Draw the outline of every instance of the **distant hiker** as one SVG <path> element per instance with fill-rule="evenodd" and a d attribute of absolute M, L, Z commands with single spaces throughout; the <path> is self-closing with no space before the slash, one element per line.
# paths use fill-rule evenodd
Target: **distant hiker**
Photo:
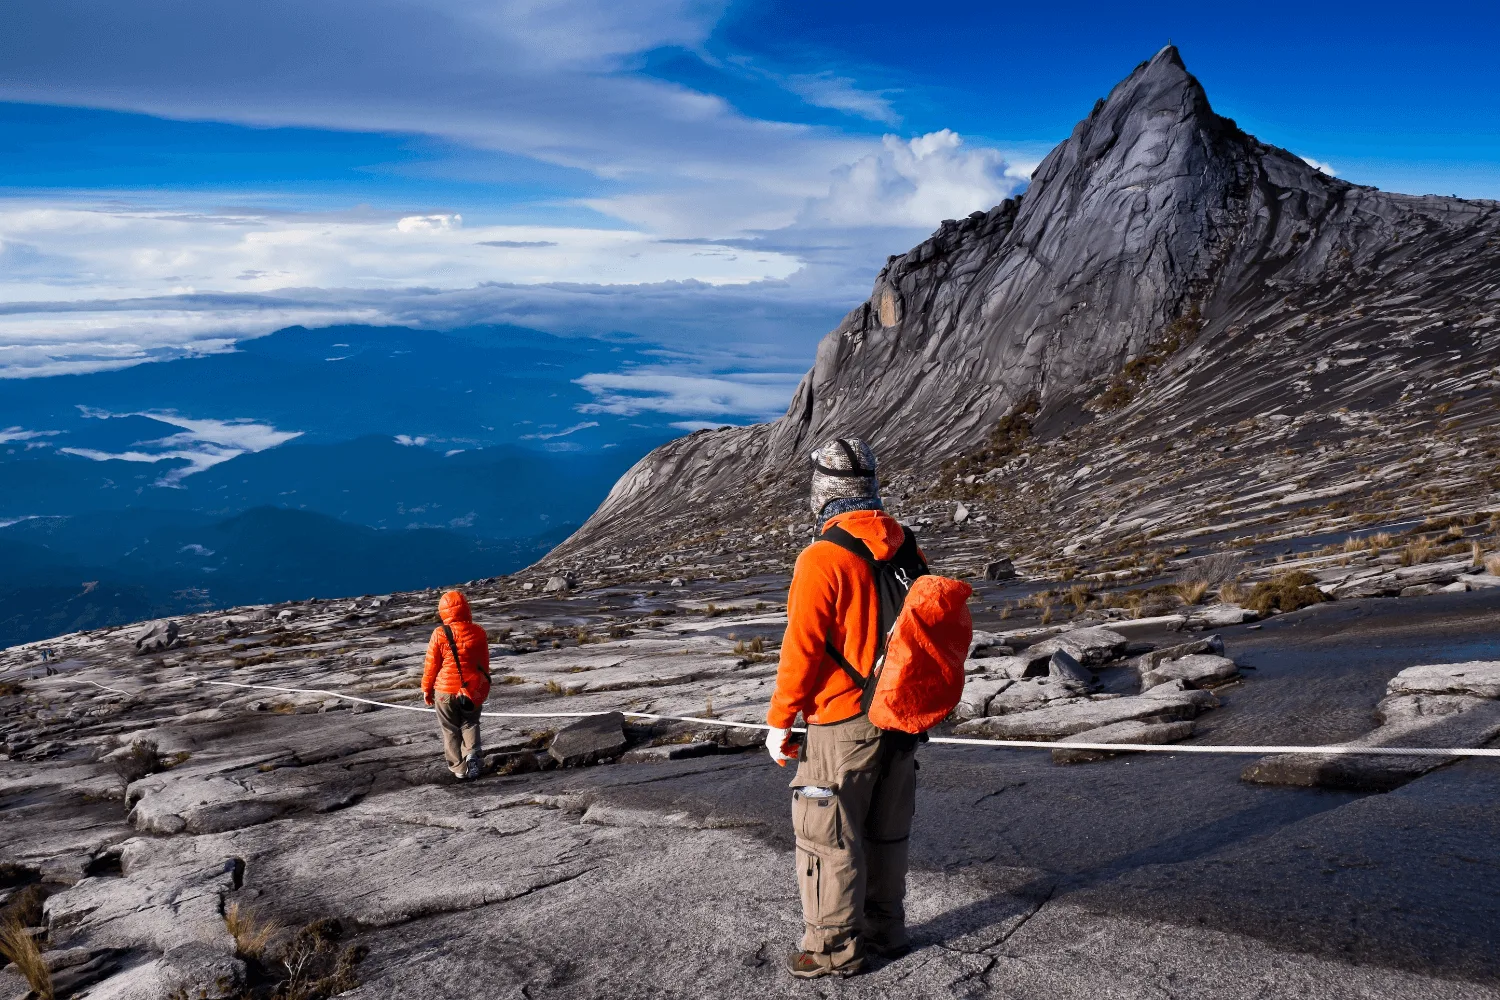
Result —
<path fill-rule="evenodd" d="M 422 680 L 423 699 L 428 706 L 435 706 L 443 738 L 445 754 L 450 770 L 460 779 L 478 778 L 481 764 L 480 711 L 490 689 L 490 671 L 488 637 L 484 629 L 473 622 L 470 607 L 464 595 L 457 591 L 447 591 L 439 602 L 440 626 L 434 630 L 427 649 Z"/>
<path fill-rule="evenodd" d="M 792 785 L 797 872 L 806 927 L 799 948 L 788 959 L 789 972 L 800 978 L 853 974 L 863 967 L 866 951 L 897 958 L 910 951 L 904 908 L 909 836 L 915 807 L 915 750 L 925 729 L 944 718 L 959 699 L 972 624 L 964 604 L 972 590 L 960 582 L 931 576 L 913 535 L 882 511 L 873 450 L 858 438 L 830 440 L 813 453 L 812 506 L 822 534 L 798 557 L 788 596 L 788 620 L 775 689 L 768 714 L 767 749 L 779 765 L 800 757 Z M 914 630 L 943 650 L 943 663 L 912 649 L 903 640 Z M 924 622 L 911 623 L 903 609 L 915 601 L 944 634 L 928 636 Z M 807 739 L 800 749 L 788 739 L 799 712 L 807 723 Z M 886 697 L 893 674 L 904 685 L 897 703 Z"/>

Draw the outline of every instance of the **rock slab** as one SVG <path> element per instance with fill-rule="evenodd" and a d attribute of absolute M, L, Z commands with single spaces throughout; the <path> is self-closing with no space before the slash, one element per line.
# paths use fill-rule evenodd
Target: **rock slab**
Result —
<path fill-rule="evenodd" d="M 628 742 L 624 732 L 624 716 L 617 711 L 581 719 L 559 731 L 554 737 L 548 751 L 551 757 L 564 767 L 582 766 L 617 757 L 627 748 Z"/>

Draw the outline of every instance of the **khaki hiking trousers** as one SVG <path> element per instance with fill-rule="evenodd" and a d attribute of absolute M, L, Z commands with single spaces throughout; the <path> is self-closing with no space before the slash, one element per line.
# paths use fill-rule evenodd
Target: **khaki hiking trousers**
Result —
<path fill-rule="evenodd" d="M 801 950 L 826 956 L 831 969 L 863 959 L 865 941 L 886 949 L 908 944 L 904 907 L 910 829 L 915 807 L 915 738 L 902 733 L 884 733 L 862 715 L 841 723 L 810 726 L 792 786 L 797 869 L 805 926 Z M 832 789 L 832 795 L 819 795 L 818 789 Z"/>
<path fill-rule="evenodd" d="M 481 708 L 468 699 L 456 694 L 445 694 L 439 693 L 434 701 L 442 735 L 446 760 L 451 771 L 458 777 L 464 774 L 468 757 L 481 753 L 480 728 Z"/>

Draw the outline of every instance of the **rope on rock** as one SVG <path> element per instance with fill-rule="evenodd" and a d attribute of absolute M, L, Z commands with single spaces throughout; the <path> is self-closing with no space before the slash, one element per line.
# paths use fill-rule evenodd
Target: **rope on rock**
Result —
<path fill-rule="evenodd" d="M 1500 748 L 1430 748 L 1368 747 L 1342 745 L 1316 746 L 1179 745 L 1008 740 L 954 737 L 931 737 L 929 741 L 934 744 L 1023 749 L 1091 750 L 1109 752 L 1143 752 L 1276 755 L 1281 754 L 1411 756 L 1476 757 L 1500 757 Z M 434 708 L 386 703 L 327 689 L 307 689 L 212 680 L 190 676 L 190 680 L 209 685 L 294 694 L 319 695 L 384 708 L 435 714 Z M 767 731 L 769 725 L 696 717 L 679 717 L 621 710 L 623 716 L 656 721 L 675 721 Z M 481 711 L 482 717 L 547 719 L 582 718 L 611 714 L 607 712 L 507 712 Z"/>

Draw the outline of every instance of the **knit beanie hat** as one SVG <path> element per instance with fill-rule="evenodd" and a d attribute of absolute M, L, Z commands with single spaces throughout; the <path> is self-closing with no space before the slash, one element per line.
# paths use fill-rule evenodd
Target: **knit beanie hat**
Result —
<path fill-rule="evenodd" d="M 822 518 L 828 505 L 836 501 L 867 500 L 869 506 L 879 510 L 879 488 L 876 473 L 877 464 L 875 454 L 868 444 L 857 438 L 850 437 L 830 440 L 811 453 L 814 470 L 811 487 L 811 507 L 814 515 Z M 859 509 L 845 504 L 846 509 Z"/>

